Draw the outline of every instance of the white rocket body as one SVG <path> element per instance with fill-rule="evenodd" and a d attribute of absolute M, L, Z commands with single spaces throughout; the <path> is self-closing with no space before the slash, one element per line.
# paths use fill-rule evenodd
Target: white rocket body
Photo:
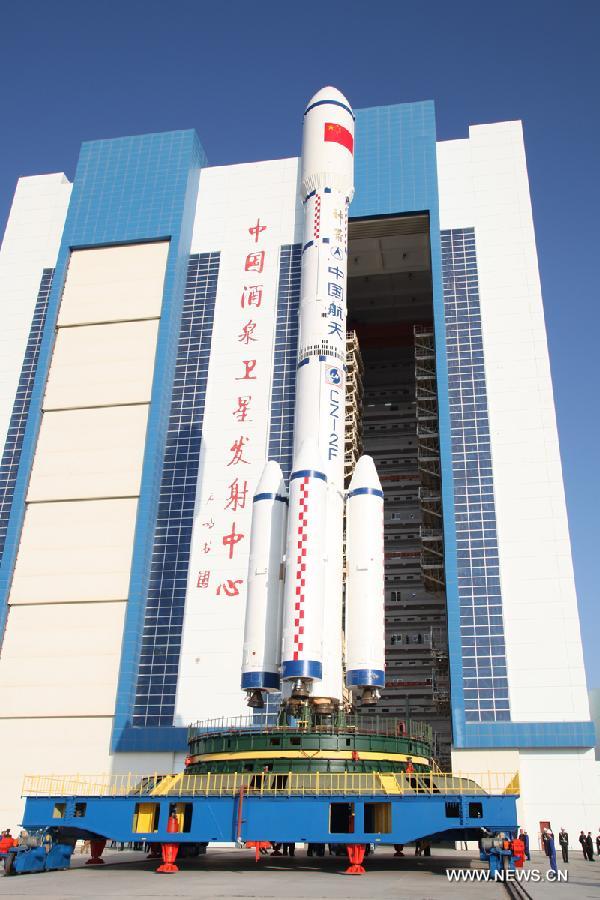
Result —
<path fill-rule="evenodd" d="M 348 207 L 354 193 L 354 116 L 346 98 L 334 88 L 328 87 L 318 92 L 308 104 L 304 118 L 302 157 L 301 194 L 304 206 L 304 232 L 301 268 L 301 287 L 294 443 L 294 470 L 302 469 L 295 459 L 309 437 L 316 441 L 314 466 L 321 465 L 327 480 L 320 487 L 323 494 L 325 531 L 320 555 L 324 554 L 323 583 L 319 590 L 322 597 L 322 645 L 319 657 L 321 672 L 317 677 L 307 672 L 302 677 L 313 679 L 312 695 L 340 702 L 343 691 L 342 650 L 343 580 L 343 526 L 347 257 Z M 282 677 L 287 680 L 297 676 L 297 666 L 291 665 L 284 637 Z M 284 635 L 291 625 L 292 608 L 286 604 L 284 612 Z M 291 537 L 294 524 L 290 506 L 289 530 Z M 290 561 L 288 557 L 286 578 L 290 578 Z"/>
<path fill-rule="evenodd" d="M 324 608 L 325 598 L 326 531 L 327 478 L 314 439 L 308 438 L 295 456 L 290 481 L 290 489 L 283 616 L 282 679 L 287 680 L 303 679 L 313 681 L 322 677 Z"/>
<path fill-rule="evenodd" d="M 354 193 L 354 116 L 345 96 L 330 86 L 319 91 L 307 105 L 304 118 L 301 189 L 304 212 L 293 465 L 290 479 L 288 521 L 280 468 L 268 462 L 254 499 L 242 681 L 242 686 L 251 694 L 250 705 L 260 705 L 262 692 L 281 688 L 284 698 L 309 696 L 324 709 L 343 700 L 343 552 L 348 208 Z M 364 701 L 373 702 L 378 687 L 384 684 L 383 493 L 371 457 L 361 457 L 354 473 L 347 501 L 347 685 Z M 280 573 L 285 543 L 285 583 L 282 590 Z"/>
<path fill-rule="evenodd" d="M 281 469 L 277 462 L 269 461 L 266 465 L 254 495 L 250 540 L 247 602 L 245 623 L 241 686 L 245 691 L 279 691 L 280 682 L 282 610 L 283 588 L 283 558 L 285 542 L 287 517 L 287 493 Z"/>
<path fill-rule="evenodd" d="M 347 562 L 346 595 L 346 682 L 348 687 L 362 696 L 366 687 L 372 691 L 385 686 L 384 572 L 383 493 L 372 457 L 364 455 L 358 461 L 347 493 L 346 532 L 346 554 Z"/>

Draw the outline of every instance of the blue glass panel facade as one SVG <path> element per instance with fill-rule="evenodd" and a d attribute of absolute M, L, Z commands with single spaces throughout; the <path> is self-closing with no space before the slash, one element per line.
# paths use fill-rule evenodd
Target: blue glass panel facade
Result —
<path fill-rule="evenodd" d="M 436 236 L 438 225 L 438 206 L 435 109 L 433 101 L 374 107 L 356 110 L 355 167 L 355 196 L 350 207 L 350 217 L 357 217 L 400 214 L 404 212 L 430 211 L 433 235 Z"/>
<path fill-rule="evenodd" d="M 36 370 L 54 270 L 44 268 L 38 293 L 18 384 L 16 396 L 12 411 L 0 468 L 0 566 L 1 564 L 18 470 Z"/>
<path fill-rule="evenodd" d="M 291 472 L 293 445 L 293 436 L 298 336 L 298 312 L 300 297 L 301 267 L 301 244 L 283 245 L 280 252 L 280 262 L 276 328 L 274 348 L 274 361 L 268 458 L 278 461 L 281 466 L 284 478 L 288 479 Z"/>
<path fill-rule="evenodd" d="M 449 387 L 449 395 L 457 550 L 458 582 L 465 718 L 466 722 L 510 721 L 510 716 L 492 467 L 474 228 L 441 231 L 441 240 Z"/>
<path fill-rule="evenodd" d="M 132 724 L 136 726 L 171 726 L 173 722 L 192 530 L 206 392 L 219 264 L 219 253 L 204 253 L 190 257 L 182 316 L 155 532 Z"/>

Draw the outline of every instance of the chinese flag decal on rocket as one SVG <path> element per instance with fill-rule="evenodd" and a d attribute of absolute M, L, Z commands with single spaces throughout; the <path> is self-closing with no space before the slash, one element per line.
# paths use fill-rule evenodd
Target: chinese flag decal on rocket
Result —
<path fill-rule="evenodd" d="M 324 138 L 325 142 L 335 142 L 340 144 L 353 153 L 353 136 L 346 128 L 339 124 L 331 123 L 325 123 L 324 130 Z"/>

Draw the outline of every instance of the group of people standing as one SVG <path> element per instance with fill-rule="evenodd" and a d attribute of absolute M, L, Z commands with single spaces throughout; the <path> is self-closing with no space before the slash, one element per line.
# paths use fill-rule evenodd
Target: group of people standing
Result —
<path fill-rule="evenodd" d="M 594 861 L 594 840 L 590 831 L 586 834 L 582 829 L 578 839 L 581 845 L 584 859 L 590 861 Z M 560 830 L 558 838 L 561 849 L 563 862 L 568 862 L 569 858 L 568 854 L 569 850 L 569 836 L 564 827 Z M 595 840 L 597 854 L 600 855 L 600 832 Z"/>
<path fill-rule="evenodd" d="M 550 827 L 545 827 L 541 834 L 542 847 L 549 860 L 550 868 L 557 872 L 556 855 L 556 846 L 554 834 Z M 594 840 L 590 831 L 586 834 L 582 829 L 578 839 L 581 845 L 584 859 L 590 861 L 594 861 Z M 568 863 L 569 859 L 569 835 L 563 826 L 558 835 L 558 841 L 561 851 L 563 862 Z M 531 860 L 530 854 L 529 839 L 527 832 L 521 829 L 518 837 L 523 843 L 526 860 Z M 596 852 L 600 857 L 600 832 L 595 839 Z"/>
<path fill-rule="evenodd" d="M 590 861 L 594 861 L 594 841 L 591 832 L 585 833 L 582 829 L 578 839 L 581 845 L 584 859 Z M 554 835 L 551 829 L 548 827 L 543 830 L 541 837 L 544 851 L 551 860 L 556 853 Z M 562 827 L 558 835 L 558 841 L 561 851 L 563 862 L 567 863 L 569 860 L 569 833 Z M 595 840 L 597 854 L 600 855 L 600 832 Z"/>
<path fill-rule="evenodd" d="M 588 861 L 594 861 L 594 841 L 591 832 L 588 831 L 587 836 L 582 829 L 578 839 L 581 845 L 584 859 Z M 600 857 L 600 832 L 596 837 L 595 841 L 596 845 L 596 852 Z"/>

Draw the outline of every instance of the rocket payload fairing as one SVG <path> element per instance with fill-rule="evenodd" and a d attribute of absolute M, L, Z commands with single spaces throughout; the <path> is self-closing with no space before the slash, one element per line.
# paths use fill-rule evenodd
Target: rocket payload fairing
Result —
<path fill-rule="evenodd" d="M 260 705 L 263 691 L 278 689 L 282 681 L 284 698 L 308 699 L 325 713 L 343 702 L 343 556 L 347 271 L 348 208 L 354 193 L 354 115 L 346 99 L 336 88 L 325 87 L 310 100 L 304 115 L 301 186 L 304 214 L 293 462 L 289 486 L 287 526 L 283 515 L 256 505 L 261 493 L 272 495 L 277 474 L 269 461 L 255 497 L 252 531 L 242 678 L 242 686 L 249 694 L 249 705 Z M 347 686 L 367 703 L 375 702 L 378 688 L 384 685 L 383 496 L 372 459 L 363 456 L 358 462 L 347 501 L 348 518 L 352 523 L 352 555 L 348 546 L 347 644 Z M 280 579 L 282 557 L 276 555 L 286 526 L 284 584 Z M 271 471 L 268 490 L 261 485 Z M 267 531 L 272 552 L 266 552 Z"/>

